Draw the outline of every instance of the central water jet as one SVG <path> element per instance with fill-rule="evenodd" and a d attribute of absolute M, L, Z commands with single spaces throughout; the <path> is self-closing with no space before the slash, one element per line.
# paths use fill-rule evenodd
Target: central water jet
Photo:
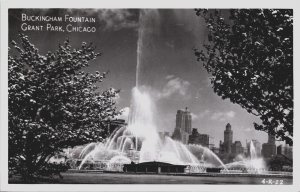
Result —
<path fill-rule="evenodd" d="M 79 158 L 83 160 L 78 168 L 82 168 L 87 162 L 97 163 L 95 162 L 103 162 L 107 164 L 105 167 L 109 170 L 116 166 L 119 171 L 120 165 L 132 161 L 138 163 L 150 161 L 157 161 L 180 165 L 191 165 L 190 171 L 201 172 L 205 171 L 204 166 L 225 167 L 221 160 L 210 150 L 200 145 L 186 145 L 169 137 L 161 138 L 158 133 L 158 126 L 154 114 L 156 114 L 156 104 L 151 95 L 151 90 L 153 90 L 145 78 L 146 72 L 151 66 L 147 66 L 152 60 L 153 55 L 149 55 L 149 47 L 155 47 L 152 40 L 159 35 L 159 14 L 157 10 L 140 10 L 137 46 L 136 86 L 132 90 L 132 97 L 128 122 L 128 126 L 115 130 L 105 143 L 93 144 L 87 145 L 81 149 Z M 201 158 L 197 158 L 199 155 Z"/>

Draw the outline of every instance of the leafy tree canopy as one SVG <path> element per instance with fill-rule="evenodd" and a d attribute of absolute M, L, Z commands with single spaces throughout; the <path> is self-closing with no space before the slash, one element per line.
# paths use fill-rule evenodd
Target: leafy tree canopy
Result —
<path fill-rule="evenodd" d="M 107 133 L 105 123 L 118 114 L 115 105 L 115 98 L 119 91 L 112 88 L 104 91 L 100 89 L 99 84 L 105 77 L 106 73 L 101 73 L 97 71 L 93 74 L 83 71 L 83 69 L 89 65 L 89 61 L 96 59 L 100 54 L 94 52 L 95 48 L 90 44 L 82 43 L 81 47 L 77 49 L 72 48 L 68 40 L 65 41 L 63 45 L 59 45 L 55 52 L 49 52 L 45 55 L 40 55 L 38 50 L 29 40 L 27 36 L 20 34 L 20 45 L 12 40 L 8 58 L 8 66 L 9 80 L 8 84 L 9 92 L 9 166 L 11 170 L 21 173 L 26 178 L 35 176 L 45 172 L 50 167 L 49 160 L 64 149 L 78 145 L 82 145 L 91 142 L 100 141 L 106 137 Z"/>
<path fill-rule="evenodd" d="M 249 112 L 257 116 L 261 119 L 261 124 L 254 123 L 255 128 L 276 136 L 278 139 L 283 140 L 292 145 L 293 141 L 293 14 L 292 10 L 288 9 L 271 10 L 267 9 L 232 9 L 229 14 L 229 18 L 224 17 L 220 10 L 212 10 L 196 9 L 196 15 L 201 17 L 205 20 L 208 30 L 208 43 L 204 44 L 202 49 L 196 49 L 195 53 L 197 60 L 201 62 L 212 77 L 211 81 L 215 92 L 224 99 L 229 98 L 231 102 L 238 104 Z"/>

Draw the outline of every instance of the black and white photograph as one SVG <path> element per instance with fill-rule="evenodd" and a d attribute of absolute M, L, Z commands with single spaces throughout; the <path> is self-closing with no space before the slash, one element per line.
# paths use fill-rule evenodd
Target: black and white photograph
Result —
<path fill-rule="evenodd" d="M 293 42 L 294 8 L 95 8 L 50 8 L 11 8 L 7 10 L 8 25 L 6 46 L 8 50 L 6 64 L 7 82 L 7 123 L 7 163 L 7 185 L 58 184 L 92 184 L 98 186 L 104 184 L 125 185 L 147 184 L 151 187 L 157 184 L 171 185 L 204 186 L 224 185 L 289 186 L 295 184 L 293 160 L 294 134 L 294 73 Z"/>

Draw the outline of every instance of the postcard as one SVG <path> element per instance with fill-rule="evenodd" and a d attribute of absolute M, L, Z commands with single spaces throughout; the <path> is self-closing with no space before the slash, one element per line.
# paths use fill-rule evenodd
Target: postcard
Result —
<path fill-rule="evenodd" d="M 293 44 L 295 11 L 292 7 L 279 9 L 269 8 L 173 8 L 131 7 L 74 7 L 70 3 L 70 7 L 40 7 L 4 6 L 2 14 L 7 18 L 7 29 L 2 29 L 6 35 L 2 47 L 7 49 L 4 60 L 1 64 L 1 78 L 3 93 L 2 104 L 8 108 L 2 111 L 5 141 L 6 163 L 3 174 L 6 179 L 1 181 L 6 191 L 33 190 L 90 190 L 94 189 L 122 191 L 132 188 L 136 190 L 165 191 L 220 190 L 224 188 L 240 191 L 244 185 L 263 190 L 274 189 L 295 191 L 297 185 L 295 178 L 296 169 L 293 162 L 295 155 L 294 116 L 294 56 Z"/>

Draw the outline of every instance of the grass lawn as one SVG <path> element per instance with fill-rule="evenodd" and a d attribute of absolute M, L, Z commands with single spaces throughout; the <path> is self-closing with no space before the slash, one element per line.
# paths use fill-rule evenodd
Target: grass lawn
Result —
<path fill-rule="evenodd" d="M 292 178 L 279 178 L 263 177 L 259 176 L 255 177 L 249 177 L 245 176 L 241 177 L 225 176 L 211 177 L 213 176 L 195 176 L 173 175 L 168 175 L 146 174 L 136 174 L 114 173 L 108 173 L 90 172 L 86 173 L 70 172 L 65 172 L 67 173 L 62 173 L 63 179 L 59 178 L 47 179 L 43 179 L 37 182 L 37 183 L 41 184 L 45 183 L 68 184 L 262 184 L 263 179 L 268 182 L 270 178 L 274 185 L 277 179 L 278 183 L 285 184 L 292 184 Z M 10 179 L 9 183 L 23 183 L 19 177 L 14 177 Z"/>

